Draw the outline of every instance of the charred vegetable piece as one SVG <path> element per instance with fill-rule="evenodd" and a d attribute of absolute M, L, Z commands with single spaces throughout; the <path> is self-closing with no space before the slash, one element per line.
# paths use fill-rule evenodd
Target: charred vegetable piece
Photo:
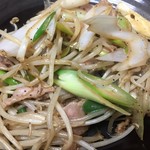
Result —
<path fill-rule="evenodd" d="M 16 85 L 20 83 L 20 82 L 12 78 L 8 78 L 3 81 L 5 84 L 12 85 Z M 6 72 L 2 70 L 0 70 L 0 75 L 4 75 Z"/>
<path fill-rule="evenodd" d="M 71 70 L 58 70 L 55 74 L 57 77 L 54 82 L 61 87 L 67 91 L 77 96 L 94 101 L 111 108 L 120 112 L 126 115 L 130 115 L 130 113 L 118 106 L 112 103 L 104 98 L 100 95 L 99 88 L 89 82 L 86 81 L 82 79 L 78 76 L 77 71 Z M 130 106 L 131 102 L 130 104 L 125 104 L 129 107 L 132 107 Z M 118 105 L 121 103 L 117 102 Z M 103 93 L 106 94 L 107 92 Z M 134 102 L 131 103 L 134 104 Z M 129 99 L 128 101 L 130 101 Z"/>
<path fill-rule="evenodd" d="M 98 103 L 90 100 L 86 100 L 83 105 L 82 107 L 84 112 L 87 114 L 93 112 L 107 108 L 105 106 Z"/>
<path fill-rule="evenodd" d="M 56 13 L 57 12 L 52 12 L 45 20 L 39 28 L 35 34 L 33 38 L 33 42 L 35 42 L 37 40 L 45 33 L 48 26 L 50 22 L 53 18 Z"/>

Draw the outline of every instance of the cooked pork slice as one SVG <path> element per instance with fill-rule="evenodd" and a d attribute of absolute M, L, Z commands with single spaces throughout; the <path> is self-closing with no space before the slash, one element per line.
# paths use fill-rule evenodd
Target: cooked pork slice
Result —
<path fill-rule="evenodd" d="M 44 87 L 41 85 L 40 85 L 36 87 L 22 87 L 15 90 L 12 96 L 4 101 L 3 102 L 3 107 L 6 107 L 11 105 L 19 101 L 21 101 L 27 99 L 36 99 L 42 96 L 47 93 L 55 91 L 54 90 L 54 88 L 52 87 Z"/>
<path fill-rule="evenodd" d="M 13 64 L 9 58 L 10 57 L 7 57 L 6 53 L 2 51 L 0 53 L 0 69 L 5 70 L 9 70 L 7 69 L 13 65 Z"/>
<path fill-rule="evenodd" d="M 82 118 L 84 115 L 85 117 L 85 114 L 83 110 L 82 109 L 82 105 L 81 107 L 80 103 L 76 102 L 70 102 L 69 104 L 64 107 L 64 109 L 66 113 L 69 118 L 69 119 L 73 119 Z"/>
<path fill-rule="evenodd" d="M 67 115 L 70 120 L 75 119 L 81 118 L 85 116 L 85 114 L 83 110 L 82 109 L 82 103 L 78 102 L 70 102 L 69 104 L 64 107 L 64 109 Z M 77 127 L 73 128 L 73 133 L 77 135 L 81 135 L 85 133 L 88 129 L 88 127 L 86 126 L 84 127 Z"/>
<path fill-rule="evenodd" d="M 127 120 L 123 121 L 117 125 L 117 128 L 115 130 L 117 134 L 121 134 L 122 133 L 126 130 L 129 125 L 130 121 L 129 119 L 125 119 Z"/>

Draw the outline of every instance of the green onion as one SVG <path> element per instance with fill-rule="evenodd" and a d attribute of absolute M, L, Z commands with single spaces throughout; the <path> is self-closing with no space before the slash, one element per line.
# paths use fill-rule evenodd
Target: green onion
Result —
<path fill-rule="evenodd" d="M 98 103 L 90 100 L 86 100 L 83 105 L 82 107 L 84 112 L 87 114 L 93 112 L 107 108 L 105 106 Z"/>
<path fill-rule="evenodd" d="M 45 20 L 36 32 L 33 38 L 33 42 L 34 42 L 40 38 L 45 32 L 50 22 L 53 18 L 56 13 L 57 12 L 52 12 Z"/>
<path fill-rule="evenodd" d="M 118 106 L 112 103 L 104 98 L 100 95 L 99 88 L 92 84 L 84 80 L 83 80 L 78 76 L 77 71 L 71 70 L 61 70 L 63 69 L 56 71 L 55 74 L 57 77 L 58 78 L 54 80 L 55 84 L 56 84 L 67 91 L 77 96 L 90 100 L 94 101 L 111 108 L 116 110 L 126 115 L 130 115 L 130 113 Z M 127 104 L 128 107 L 131 107 L 130 104 Z M 131 103 L 134 104 L 134 102 Z M 106 92 L 105 93 L 106 95 Z M 121 99 L 120 100 L 121 102 Z"/>
<path fill-rule="evenodd" d="M 125 17 L 121 15 L 117 15 L 117 20 L 118 18 L 117 23 L 117 24 L 120 28 L 120 29 L 128 31 L 131 31 L 132 29 L 132 27 L 130 23 Z"/>
<path fill-rule="evenodd" d="M 109 40 L 111 44 L 112 44 L 119 47 L 124 48 L 126 53 L 128 53 L 128 48 L 127 44 L 123 41 L 119 39 L 113 39 Z"/>
<path fill-rule="evenodd" d="M 5 84 L 12 85 L 16 85 L 20 83 L 20 82 L 10 77 L 8 78 L 3 81 Z M 6 72 L 2 70 L 0 70 L 0 75 L 4 75 Z"/>
<path fill-rule="evenodd" d="M 28 81 L 31 81 L 35 79 L 35 78 L 32 74 L 28 73 L 27 73 L 25 77 Z"/>
<path fill-rule="evenodd" d="M 70 50 L 71 52 L 71 47 L 68 47 L 66 48 L 62 51 L 61 58 L 65 57 L 68 53 L 69 55 Z"/>
<path fill-rule="evenodd" d="M 134 108 L 136 103 L 136 100 L 128 93 L 119 87 L 114 83 L 111 83 L 107 84 L 106 85 L 105 80 L 104 80 L 99 77 L 93 76 L 95 75 L 87 74 L 89 73 L 79 71 L 78 74 L 81 75 L 79 74 L 83 75 L 85 80 L 88 81 L 92 84 L 94 84 L 97 89 L 98 94 L 102 96 L 104 98 L 118 105 L 130 108 Z M 100 83 L 104 83 L 105 84 L 100 84 Z"/>
<path fill-rule="evenodd" d="M 8 78 L 4 80 L 4 84 L 5 83 L 9 85 L 16 85 L 20 83 L 20 82 L 12 78 Z"/>
<path fill-rule="evenodd" d="M 2 75 L 6 74 L 6 71 L 2 70 L 0 70 L 0 75 Z"/>
<path fill-rule="evenodd" d="M 57 26 L 56 24 L 57 29 L 58 29 L 63 32 L 71 36 L 73 35 L 73 31 L 69 28 L 65 22 L 57 22 Z"/>
<path fill-rule="evenodd" d="M 22 107 L 20 108 L 19 108 L 17 112 L 18 114 L 21 113 L 27 112 L 26 107 Z"/>

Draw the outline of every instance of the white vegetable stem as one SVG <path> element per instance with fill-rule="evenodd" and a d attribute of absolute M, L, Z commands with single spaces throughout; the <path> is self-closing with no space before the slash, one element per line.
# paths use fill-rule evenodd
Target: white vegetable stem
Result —
<path fill-rule="evenodd" d="M 126 70 L 132 68 L 141 66 L 146 64 L 147 59 L 149 58 L 148 55 L 148 41 L 143 37 L 137 34 L 132 32 L 126 31 L 121 30 L 117 25 L 117 18 L 112 16 L 107 16 L 103 15 L 103 16 L 98 15 L 98 16 L 93 17 L 85 21 L 89 26 L 89 30 L 90 30 L 105 37 L 109 39 L 120 39 L 124 41 L 128 44 L 129 50 L 128 55 L 126 60 L 121 63 L 119 63 L 115 66 L 114 66 L 113 70 L 117 70 L 119 71 Z"/>
<path fill-rule="evenodd" d="M 63 8 L 70 9 L 75 8 L 81 6 L 82 6 L 89 3 L 91 1 L 89 0 L 62 0 L 61 5 Z"/>
<path fill-rule="evenodd" d="M 18 51 L 18 49 L 20 45 L 12 41 L 6 37 L 5 39 L 4 37 L 4 39 L 0 41 L 0 45 L 1 49 L 0 50 L 4 50 L 9 56 L 16 56 Z M 34 25 L 36 21 L 34 21 L 27 23 L 27 24 L 16 31 L 15 30 L 12 34 L 10 33 L 7 34 L 11 34 L 11 36 L 16 38 L 20 40 L 22 40 L 24 37 L 28 29 Z"/>

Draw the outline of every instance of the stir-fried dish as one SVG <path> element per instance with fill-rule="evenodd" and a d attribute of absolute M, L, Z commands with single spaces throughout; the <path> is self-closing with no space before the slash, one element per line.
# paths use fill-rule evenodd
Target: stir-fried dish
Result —
<path fill-rule="evenodd" d="M 18 29 L 17 26 L 18 17 L 11 19 L 11 23 L 14 27 L 14 31 L 7 33 L 7 30 L 0 30 L 1 37 L 0 42 L 0 149 L 18 150 L 27 149 L 37 150 L 40 149 L 50 149 L 54 150 L 67 149 L 84 149 L 93 150 L 99 147 L 107 145 L 122 139 L 135 129 L 140 138 L 143 139 L 144 127 L 143 122 L 144 116 L 149 114 L 150 108 L 150 44 L 148 39 L 150 38 L 150 22 L 129 8 L 125 3 L 121 2 L 115 7 L 106 0 L 102 0 L 96 4 L 89 3 L 89 0 L 58 0 L 32 18 L 22 27 Z M 102 122 L 106 122 L 107 130 L 110 136 L 108 139 L 101 131 L 100 126 Z"/>

